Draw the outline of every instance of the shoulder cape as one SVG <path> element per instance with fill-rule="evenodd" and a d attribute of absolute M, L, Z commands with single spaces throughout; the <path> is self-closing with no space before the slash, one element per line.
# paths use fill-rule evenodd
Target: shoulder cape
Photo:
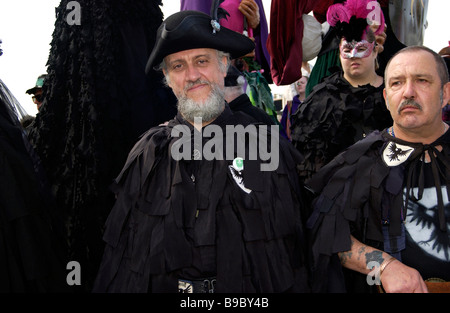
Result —
<path fill-rule="evenodd" d="M 274 171 L 259 171 L 260 160 L 244 162 L 243 181 L 246 189 L 239 187 L 230 167 L 233 161 L 221 160 L 174 160 L 170 152 L 177 139 L 170 134 L 176 125 L 188 125 L 178 116 L 166 126 L 154 128 L 146 133 L 132 150 L 122 171 L 116 180 L 117 201 L 107 221 L 104 238 L 107 244 L 94 291 L 99 292 L 178 292 L 178 279 L 197 279 L 214 276 L 217 280 L 216 292 L 278 292 L 306 290 L 306 282 L 300 189 L 295 167 L 301 160 L 300 154 L 285 141 L 280 141 L 280 166 Z M 227 125 L 249 125 L 249 118 L 246 114 L 234 113 L 227 107 L 224 113 L 213 123 L 223 128 Z"/>
<path fill-rule="evenodd" d="M 292 118 L 291 130 L 293 143 L 304 156 L 305 161 L 300 168 L 300 174 L 307 179 L 322 166 L 330 161 L 339 153 L 374 130 L 381 130 L 392 125 L 392 120 L 382 95 L 383 85 L 377 88 L 368 84 L 357 88 L 350 85 L 342 76 L 342 72 L 337 72 L 325 78 L 323 82 L 316 86 L 313 91 L 301 105 Z"/>
<path fill-rule="evenodd" d="M 336 281 L 330 281 L 337 275 L 330 275 L 329 270 L 337 274 L 341 271 L 339 262 L 336 257 L 339 252 L 347 251 L 351 248 L 350 235 L 367 244 L 383 250 L 399 258 L 399 253 L 404 247 L 404 237 L 403 226 L 405 202 L 403 200 L 403 189 L 407 189 L 406 201 L 412 196 L 408 189 L 415 185 L 421 186 L 420 177 L 415 177 L 416 170 L 420 168 L 425 151 L 433 151 L 436 155 L 431 162 L 436 169 L 433 173 L 436 184 L 436 190 L 441 190 L 440 185 L 448 184 L 450 175 L 450 134 L 446 133 L 431 145 L 425 145 L 406 142 L 390 136 L 387 132 L 375 131 L 368 136 L 350 147 L 321 169 L 308 183 L 310 189 L 317 195 L 313 203 L 313 213 L 306 223 L 312 239 L 313 291 L 325 291 L 332 286 L 336 287 Z M 404 157 L 397 158 L 392 152 L 393 143 L 407 152 Z M 436 144 L 443 147 L 442 153 L 435 149 Z M 445 214 L 442 207 L 439 214 Z M 445 222 L 445 216 L 440 220 Z M 441 193 L 438 197 L 443 198 Z"/>

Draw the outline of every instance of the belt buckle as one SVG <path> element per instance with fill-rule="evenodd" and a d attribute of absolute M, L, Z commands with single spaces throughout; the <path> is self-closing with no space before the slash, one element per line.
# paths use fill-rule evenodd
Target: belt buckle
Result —
<path fill-rule="evenodd" d="M 212 279 L 204 279 L 202 284 L 201 287 L 203 289 L 202 293 L 214 293 L 215 291 L 216 283 L 216 279 L 214 278 L 210 278 Z"/>

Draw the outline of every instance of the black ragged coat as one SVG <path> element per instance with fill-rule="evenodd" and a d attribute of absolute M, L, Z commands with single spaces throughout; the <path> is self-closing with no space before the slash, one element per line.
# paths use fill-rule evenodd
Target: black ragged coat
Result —
<path fill-rule="evenodd" d="M 175 160 L 170 152 L 178 138 L 170 135 L 175 126 L 188 126 L 193 135 L 194 129 L 179 115 L 167 125 L 155 128 L 146 133 L 132 150 L 122 172 L 116 180 L 117 201 L 108 219 L 104 238 L 107 244 L 94 291 L 99 292 L 178 292 L 178 279 L 194 280 L 212 276 L 217 278 L 216 292 L 271 292 L 308 291 L 303 219 L 303 206 L 300 185 L 295 168 L 303 157 L 286 141 L 281 139 L 279 147 L 279 167 L 273 171 L 260 171 L 261 159 L 245 161 L 241 177 L 232 171 L 232 160 L 205 160 Z M 227 106 L 223 114 L 212 123 L 224 130 L 224 143 L 228 139 L 225 130 L 226 125 L 249 125 L 253 120 L 248 116 L 239 112 L 233 113 Z M 250 134 L 250 141 L 260 138 Z M 241 188 L 239 183 L 242 179 L 246 189 Z M 211 141 L 203 137 L 204 145 Z"/>

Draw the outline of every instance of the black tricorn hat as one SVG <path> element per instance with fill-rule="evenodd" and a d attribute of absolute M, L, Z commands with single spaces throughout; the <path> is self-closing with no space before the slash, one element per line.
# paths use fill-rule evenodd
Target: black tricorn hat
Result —
<path fill-rule="evenodd" d="M 167 55 L 186 50 L 200 48 L 210 48 L 230 53 L 232 59 L 240 57 L 252 51 L 255 47 L 253 41 L 247 37 L 239 33 L 222 26 L 218 27 L 218 24 L 207 14 L 197 11 L 191 11 L 187 10 L 176 13 L 165 19 L 158 29 L 157 34 L 156 42 L 146 66 L 145 72 L 147 73 L 154 67 L 160 64 Z"/>

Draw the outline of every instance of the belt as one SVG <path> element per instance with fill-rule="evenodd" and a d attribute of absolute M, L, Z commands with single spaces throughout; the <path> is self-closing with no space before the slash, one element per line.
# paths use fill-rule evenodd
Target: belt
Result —
<path fill-rule="evenodd" d="M 178 282 L 178 287 L 179 293 L 213 293 L 215 292 L 216 284 L 216 277 L 209 277 L 211 278 L 206 278 L 197 280 L 193 280 L 179 279 Z"/>
<path fill-rule="evenodd" d="M 439 278 L 430 278 L 425 281 L 425 283 L 427 286 L 429 292 L 432 293 L 450 293 L 450 282 L 447 282 Z"/>

